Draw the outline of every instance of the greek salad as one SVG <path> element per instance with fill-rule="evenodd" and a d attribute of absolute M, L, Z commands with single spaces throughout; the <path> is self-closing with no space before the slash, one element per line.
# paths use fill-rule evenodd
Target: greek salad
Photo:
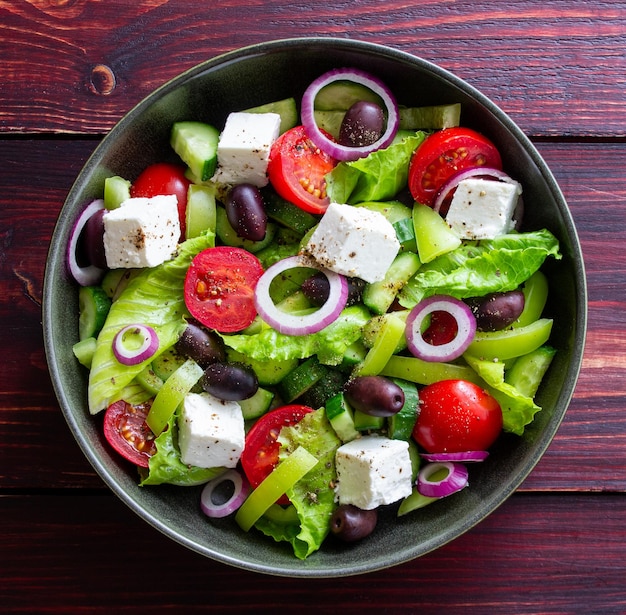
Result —
<path fill-rule="evenodd" d="M 189 119 L 172 125 L 170 161 L 151 164 L 136 178 L 107 177 L 103 195 L 80 212 L 68 245 L 68 267 L 79 287 L 79 329 L 73 354 L 88 370 L 88 410 L 101 418 L 104 435 L 111 448 L 137 468 L 141 488 L 164 484 L 202 486 L 199 506 L 208 518 L 233 517 L 233 531 L 258 531 L 291 544 L 295 556 L 304 559 L 319 549 L 326 538 L 355 542 L 375 531 L 379 507 L 397 506 L 397 515 L 411 514 L 467 487 L 472 463 L 489 463 L 489 450 L 503 432 L 521 435 L 540 409 L 534 397 L 556 351 L 549 343 L 553 320 L 544 314 L 549 284 L 541 269 L 546 258 L 560 259 L 558 240 L 546 229 L 523 230 L 523 186 L 505 171 L 501 153 L 487 136 L 461 125 L 461 106 L 453 102 L 433 107 L 402 106 L 382 80 L 361 70 L 345 68 L 328 71 L 310 84 L 301 101 L 292 98 L 230 113 L 222 127 Z"/>

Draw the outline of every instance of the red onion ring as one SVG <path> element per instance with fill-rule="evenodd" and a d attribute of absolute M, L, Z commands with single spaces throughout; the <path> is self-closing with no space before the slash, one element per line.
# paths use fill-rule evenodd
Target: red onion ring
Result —
<path fill-rule="evenodd" d="M 349 161 L 364 157 L 374 151 L 387 147 L 392 141 L 397 131 L 399 123 L 399 115 L 397 102 L 393 94 L 381 80 L 359 69 L 347 68 L 341 68 L 329 71 L 319 77 L 310 84 L 304 94 L 301 106 L 301 120 L 311 141 L 322 150 L 334 158 L 341 161 Z M 318 126 L 315 120 L 314 105 L 317 94 L 324 87 L 338 80 L 345 80 L 354 82 L 364 86 L 376 93 L 382 100 L 386 109 L 387 115 L 386 129 L 379 139 L 370 145 L 359 147 L 353 147 L 341 145 L 329 139 Z"/>
<path fill-rule="evenodd" d="M 417 489 L 422 495 L 429 497 L 435 497 L 439 498 L 448 496 L 464 488 L 468 485 L 468 470 L 464 464 L 453 462 L 437 462 L 435 463 L 430 463 L 423 467 L 418 474 Z M 449 471 L 445 477 L 437 481 L 429 480 L 435 473 L 446 468 Z"/>
<path fill-rule="evenodd" d="M 250 491 L 250 486 L 246 478 L 235 469 L 230 469 L 206 484 L 201 493 L 200 503 L 202 512 L 210 518 L 221 518 L 229 515 L 238 509 L 246 499 Z M 233 486 L 233 493 L 227 500 L 222 503 L 215 503 L 212 497 L 215 490 L 224 482 L 231 482 Z"/>
<path fill-rule="evenodd" d="M 347 303 L 348 293 L 348 283 L 344 276 L 323 268 L 316 267 L 310 262 L 297 255 L 280 260 L 268 268 L 258 281 L 255 290 L 255 305 L 258 313 L 265 322 L 281 333 L 289 335 L 303 335 L 316 333 L 335 321 Z M 304 267 L 317 269 L 327 277 L 330 286 L 328 299 L 317 311 L 305 315 L 297 314 L 290 314 L 279 309 L 273 302 L 269 292 L 272 281 L 283 272 L 298 267 Z"/>
<path fill-rule="evenodd" d="M 135 365 L 140 363 L 153 356 L 159 347 L 159 340 L 155 330 L 151 326 L 140 324 L 132 324 L 124 327 L 117 332 L 112 342 L 114 357 L 121 363 L 125 365 Z M 142 337 L 141 345 L 137 348 L 130 348 L 125 345 L 125 338 L 127 334 L 138 335 Z"/>
<path fill-rule="evenodd" d="M 473 340 L 476 330 L 476 320 L 469 306 L 458 299 L 445 295 L 435 295 L 421 301 L 412 309 L 407 318 L 405 334 L 408 348 L 414 356 L 425 361 L 440 362 L 451 361 L 461 356 Z M 435 345 L 430 344 L 423 338 L 421 329 L 424 320 L 427 316 L 436 311 L 444 311 L 450 314 L 457 322 L 457 334 L 453 340 L 445 344 Z"/>
<path fill-rule="evenodd" d="M 489 455 L 489 451 L 464 451 L 466 452 L 446 453 L 421 453 L 420 456 L 424 459 L 429 462 L 483 462 Z"/>
<path fill-rule="evenodd" d="M 433 202 L 433 208 L 436 212 L 440 212 L 442 206 L 451 191 L 457 188 L 460 182 L 464 180 L 478 177 L 489 178 L 516 185 L 521 187 L 519 183 L 504 172 L 496 168 L 488 167 L 482 167 L 479 166 L 459 171 L 450 178 L 442 186 L 437 193 Z"/>
<path fill-rule="evenodd" d="M 90 286 L 99 282 L 104 272 L 104 270 L 91 264 L 85 267 L 81 267 L 78 262 L 77 255 L 78 245 L 81 234 L 90 218 L 97 212 L 105 207 L 103 199 L 96 199 L 89 204 L 79 216 L 74 225 L 70 234 L 70 238 L 68 244 L 66 259 L 69 272 L 75 281 L 82 286 Z"/>

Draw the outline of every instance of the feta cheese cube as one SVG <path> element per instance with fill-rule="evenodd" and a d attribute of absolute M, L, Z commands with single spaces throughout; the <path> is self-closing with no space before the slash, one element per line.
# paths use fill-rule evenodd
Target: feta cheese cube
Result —
<path fill-rule="evenodd" d="M 304 250 L 320 265 L 337 273 L 352 277 L 358 277 L 370 283 L 383 280 L 388 269 L 397 255 L 400 247 L 394 228 L 384 215 L 376 211 L 345 204 L 330 203 L 318 226 L 310 238 Z"/>
<path fill-rule="evenodd" d="M 513 215 L 522 188 L 517 182 L 514 184 L 495 180 L 479 179 L 468 179 L 460 182 L 453 196 L 446 219 L 447 223 L 458 235 L 462 239 L 490 239 L 508 232 L 514 227 Z"/>
<path fill-rule="evenodd" d="M 150 198 L 130 198 L 123 202 L 119 208 L 109 211 L 103 215 L 105 257 L 109 268 L 133 268 L 154 267 L 170 259 L 176 251 L 180 235 L 180 227 L 176 195 L 163 195 Z"/>
<path fill-rule="evenodd" d="M 412 491 L 412 468 L 407 441 L 390 439 L 386 437 L 373 435 L 360 437 L 342 445 L 336 452 L 337 487 L 336 492 L 340 504 L 351 504 L 365 510 L 370 510 L 382 505 L 390 504 L 410 495 Z"/>
<path fill-rule="evenodd" d="M 233 185 L 241 183 L 250 183 L 260 188 L 268 184 L 267 172 L 270 150 L 273 143 L 279 136 L 281 119 L 279 114 L 273 113 L 256 113 L 236 112 L 229 115 L 219 139 L 217 151 L 218 167 L 213 179 L 218 184 Z"/>
<path fill-rule="evenodd" d="M 206 392 L 201 393 L 189 393 L 184 400 L 178 422 L 178 430 L 179 446 L 183 463 L 204 468 L 221 467 L 231 468 L 236 466 L 243 450 L 245 437 L 244 420 L 240 405 L 233 401 L 223 401 Z"/>

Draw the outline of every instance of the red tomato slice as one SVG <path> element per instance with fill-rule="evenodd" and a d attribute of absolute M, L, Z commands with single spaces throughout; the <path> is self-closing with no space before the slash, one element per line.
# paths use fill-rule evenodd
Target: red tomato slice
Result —
<path fill-rule="evenodd" d="M 106 440 L 120 455 L 138 466 L 147 468 L 149 460 L 156 452 L 155 437 L 145 420 L 152 403 L 146 403 L 139 405 L 132 405 L 124 401 L 117 401 L 108 407 L 105 413 L 103 429 Z"/>
<path fill-rule="evenodd" d="M 431 206 L 438 191 L 446 181 L 459 171 L 477 166 L 481 166 L 502 169 L 502 162 L 501 157 L 496 147 L 489 139 L 477 132 L 468 128 L 460 127 L 455 127 L 438 131 L 427 137 L 414 153 L 409 166 L 409 188 L 414 201 Z"/>
<path fill-rule="evenodd" d="M 311 142 L 303 126 L 297 126 L 282 134 L 273 144 L 270 153 L 268 168 L 269 181 L 279 195 L 306 211 L 315 214 L 324 214 L 329 204 L 329 199 L 326 194 L 326 184 L 324 176 L 334 168 L 337 163 L 335 159 L 322 151 Z"/>
<path fill-rule="evenodd" d="M 173 195 L 177 197 L 179 219 L 181 231 L 181 242 L 186 236 L 186 218 L 187 196 L 190 182 L 185 176 L 184 168 L 168 163 L 156 163 L 146 168 L 139 176 L 132 185 L 130 191 L 132 197 L 150 197 L 161 195 Z"/>
<path fill-rule="evenodd" d="M 264 270 L 258 258 L 244 249 L 224 246 L 206 249 L 195 256 L 187 272 L 184 287 L 184 297 L 186 306 L 194 318 L 207 327 L 220 332 L 229 333 L 240 331 L 250 325 L 256 316 L 256 310 L 254 302 L 254 289 Z"/>
<path fill-rule="evenodd" d="M 278 463 L 280 446 L 277 440 L 282 427 L 296 424 L 307 414 L 313 411 L 313 408 L 303 405 L 291 404 L 274 409 L 262 416 L 252 427 L 246 435 L 244 451 L 241 456 L 241 465 L 248 480 L 255 489 L 271 472 Z M 282 504 L 289 504 L 288 498 L 284 496 L 277 501 Z"/>
<path fill-rule="evenodd" d="M 462 380 L 444 380 L 424 387 L 420 392 L 420 413 L 413 431 L 413 437 L 422 448 L 430 453 L 480 451 L 486 450 L 495 442 L 502 430 L 502 410 L 497 400 L 476 384 Z"/>
<path fill-rule="evenodd" d="M 458 332 L 458 324 L 455 318 L 449 312 L 443 311 L 434 311 L 431 315 L 429 325 L 422 335 L 423 339 L 428 343 L 435 346 L 446 344 L 454 340 Z"/>

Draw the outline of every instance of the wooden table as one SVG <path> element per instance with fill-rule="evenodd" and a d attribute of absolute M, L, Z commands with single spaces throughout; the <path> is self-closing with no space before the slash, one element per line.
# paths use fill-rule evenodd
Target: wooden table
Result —
<path fill-rule="evenodd" d="M 626 3 L 606 0 L 435 1 L 363 0 L 319 3 L 281 0 L 196 2 L 189 0 L 150 0 L 91 2 L 84 0 L 0 0 L 0 239 L 2 367 L 0 371 L 0 606 L 3 612 L 119 613 L 124 612 L 238 612 L 245 606 L 264 613 L 283 608 L 326 612 L 513 613 L 614 613 L 626 611 L 626 269 Z M 386 44 L 430 60 L 466 79 L 501 106 L 535 142 L 561 186 L 578 228 L 586 261 L 589 293 L 589 331 L 582 373 L 568 413 L 547 454 L 518 491 L 488 519 L 467 534 L 432 554 L 390 570 L 339 580 L 278 579 L 245 572 L 204 559 L 149 528 L 109 492 L 81 454 L 66 425 L 52 391 L 42 346 L 41 297 L 46 251 L 55 220 L 73 180 L 103 135 L 137 102 L 168 79 L 210 57 L 251 43 L 302 35 L 329 35 Z"/>

